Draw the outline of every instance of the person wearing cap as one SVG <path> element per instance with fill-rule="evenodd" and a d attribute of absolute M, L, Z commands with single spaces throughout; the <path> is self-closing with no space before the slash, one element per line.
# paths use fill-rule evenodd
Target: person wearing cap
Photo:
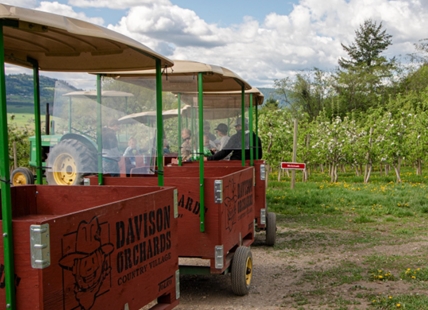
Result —
<path fill-rule="evenodd" d="M 211 129 L 210 124 L 208 121 L 204 121 L 204 125 L 203 132 L 204 130 L 204 135 L 207 135 L 210 140 L 213 141 L 216 139 L 215 135 L 210 132 Z"/>
<path fill-rule="evenodd" d="M 242 118 L 237 118 L 234 125 L 236 130 L 235 134 L 231 136 L 224 148 L 211 156 L 207 157 L 206 160 L 221 160 L 225 158 L 230 154 L 230 160 L 241 160 L 242 156 Z M 253 132 L 252 136 L 253 142 L 253 147 L 257 146 L 256 145 L 256 140 L 258 143 L 258 157 L 255 156 L 257 152 L 253 152 L 254 159 L 262 159 L 262 150 L 261 141 L 259 137 Z M 245 119 L 245 131 L 246 129 L 245 138 L 246 149 L 245 152 L 245 159 L 250 159 L 249 138 L 248 125 L 248 121 L 249 120 Z"/>
<path fill-rule="evenodd" d="M 217 136 L 218 134 L 218 139 L 215 140 L 215 141 L 217 145 L 217 150 L 219 151 L 223 149 L 229 140 L 230 138 L 227 133 L 228 131 L 228 127 L 227 125 L 223 123 L 219 123 L 215 129 Z"/>
<path fill-rule="evenodd" d="M 121 157 L 121 154 L 118 149 L 118 142 L 117 138 L 116 133 L 119 129 L 119 124 L 118 120 L 114 119 L 109 122 L 107 126 L 102 128 L 102 149 L 103 173 L 109 173 L 113 176 L 119 176 L 119 172 L 120 172 L 118 163 Z"/>

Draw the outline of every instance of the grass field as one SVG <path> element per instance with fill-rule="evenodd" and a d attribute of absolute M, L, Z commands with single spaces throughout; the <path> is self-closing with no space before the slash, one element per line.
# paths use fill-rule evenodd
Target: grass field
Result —
<path fill-rule="evenodd" d="M 15 124 L 18 128 L 22 128 L 26 126 L 30 128 L 30 129 L 34 129 L 34 114 L 32 113 L 27 113 L 15 112 L 11 111 L 11 112 L 7 114 L 8 120 L 8 124 Z M 12 117 L 13 114 L 13 119 Z M 9 108 L 8 111 L 9 112 Z"/>
<path fill-rule="evenodd" d="M 276 172 L 270 175 L 267 197 L 269 209 L 277 214 L 278 234 L 274 251 L 288 259 L 293 255 L 301 259 L 307 256 L 313 257 L 307 267 L 290 266 L 299 271 L 299 285 L 306 288 L 300 291 L 298 287 L 284 297 L 297 309 L 364 309 L 364 305 L 372 309 L 428 309 L 428 236 L 427 232 L 428 204 L 427 177 L 416 175 L 408 168 L 402 174 L 403 183 L 397 184 L 393 173 L 387 176 L 375 172 L 369 184 L 364 184 L 361 177 L 357 177 L 351 173 L 340 173 L 338 183 L 329 183 L 328 174 L 318 173 L 311 175 L 308 182 L 297 182 L 294 189 L 290 189 L 290 180 L 286 177 L 278 183 Z M 337 262 L 332 266 L 325 263 L 325 255 Z M 340 294 L 340 298 L 332 292 L 339 290 L 347 288 L 345 293 Z"/>

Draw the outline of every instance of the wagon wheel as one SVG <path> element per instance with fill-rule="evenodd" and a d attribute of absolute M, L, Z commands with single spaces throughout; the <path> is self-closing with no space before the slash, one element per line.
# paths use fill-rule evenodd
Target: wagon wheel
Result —
<path fill-rule="evenodd" d="M 231 272 L 232 290 L 236 295 L 241 296 L 248 294 L 252 278 L 253 266 L 252 260 L 252 256 L 251 252 L 249 248 L 244 246 L 239 246 L 234 254 L 232 262 Z"/>
<path fill-rule="evenodd" d="M 276 241 L 276 229 L 277 231 L 276 224 L 276 214 L 271 212 L 268 212 L 267 216 L 266 231 L 266 245 L 270 246 L 274 246 Z"/>
<path fill-rule="evenodd" d="M 34 184 L 34 176 L 31 170 L 27 168 L 23 167 L 18 167 L 17 169 L 13 170 L 11 175 L 12 185 L 15 186 L 31 184 Z"/>
<path fill-rule="evenodd" d="M 47 161 L 48 169 L 46 173 L 46 178 L 49 185 L 76 185 L 83 184 L 83 176 L 86 174 L 96 172 L 97 167 L 95 157 L 85 144 L 73 139 L 64 139 L 50 151 Z"/>

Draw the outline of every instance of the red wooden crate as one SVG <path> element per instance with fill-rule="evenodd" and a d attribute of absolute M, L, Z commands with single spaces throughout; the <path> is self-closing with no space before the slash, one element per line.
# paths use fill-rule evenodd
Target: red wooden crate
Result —
<path fill-rule="evenodd" d="M 16 286 L 16 301 L 17 309 L 98 309 L 139 309 L 157 299 L 154 309 L 171 309 L 178 304 L 178 294 L 176 283 L 178 266 L 177 243 L 177 220 L 174 216 L 174 189 L 169 187 L 144 187 L 74 186 L 40 186 L 30 185 L 11 188 L 13 215 L 13 237 Z M 33 243 L 38 243 L 39 236 L 44 243 L 50 242 L 43 258 L 50 261 L 45 268 L 39 269 L 32 267 L 44 264 L 31 259 L 32 255 L 40 255 Z M 0 291 L 0 308 L 5 308 L 5 296 L 4 289 Z M 0 260 L 3 261 L 3 242 L 0 241 Z M 37 233 L 38 230 L 47 231 L 43 234 Z"/>

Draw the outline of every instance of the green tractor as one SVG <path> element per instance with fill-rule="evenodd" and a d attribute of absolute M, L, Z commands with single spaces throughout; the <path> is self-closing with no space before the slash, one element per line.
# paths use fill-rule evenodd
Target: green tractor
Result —
<path fill-rule="evenodd" d="M 59 117 L 54 116 L 53 120 L 49 121 L 50 117 L 48 111 L 46 119 L 47 129 L 46 135 L 42 135 L 41 142 L 42 165 L 45 172 L 46 182 L 51 185 L 76 185 L 83 184 L 83 179 L 85 175 L 96 173 L 98 171 L 97 160 L 98 152 L 96 132 L 96 116 L 85 119 L 86 114 L 95 114 L 96 95 L 95 91 L 74 91 L 63 94 L 62 97 L 68 98 L 67 106 L 65 109 L 64 104 L 59 108 L 54 105 L 54 113 L 57 108 Z M 12 171 L 11 178 L 13 185 L 18 185 L 33 184 L 35 181 L 35 177 L 31 169 L 24 167 L 19 167 Z M 37 167 L 36 154 L 36 136 L 30 137 L 30 144 L 31 150 L 29 163 L 31 167 Z M 126 98 L 134 96 L 130 93 L 114 91 L 103 91 L 102 96 L 108 98 Z M 71 118 L 73 105 L 80 104 L 80 115 L 73 115 L 74 120 Z M 118 138 L 122 147 L 126 147 L 127 139 L 124 135 L 120 135 Z M 103 112 L 111 117 L 116 114 L 104 109 Z M 87 113 L 81 109 L 85 103 L 87 106 Z M 72 103 L 72 98 L 78 98 L 78 103 Z M 88 104 L 88 98 L 93 104 Z M 64 134 L 57 134 L 58 130 Z M 64 115 L 69 117 L 64 118 Z"/>

